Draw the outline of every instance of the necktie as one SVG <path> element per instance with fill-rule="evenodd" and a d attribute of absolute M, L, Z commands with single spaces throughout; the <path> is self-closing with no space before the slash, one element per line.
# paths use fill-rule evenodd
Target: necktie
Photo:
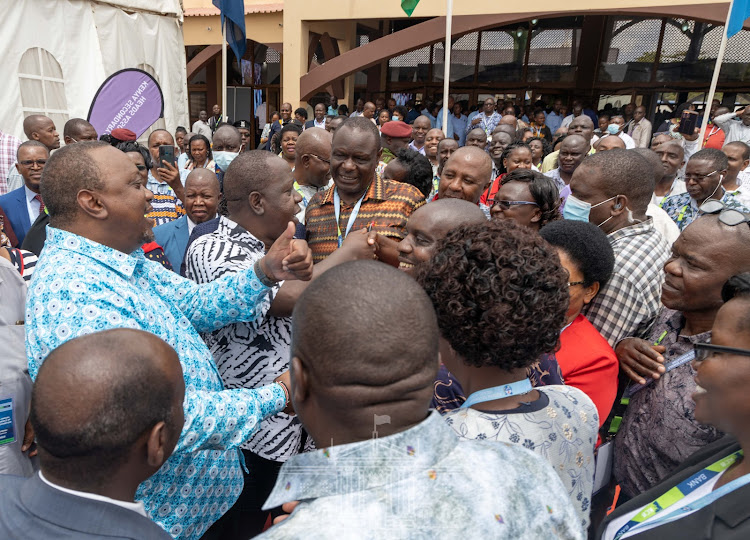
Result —
<path fill-rule="evenodd" d="M 38 194 L 33 198 L 38 201 L 40 205 L 39 211 L 39 215 L 41 215 L 45 210 L 45 205 L 40 194 Z"/>

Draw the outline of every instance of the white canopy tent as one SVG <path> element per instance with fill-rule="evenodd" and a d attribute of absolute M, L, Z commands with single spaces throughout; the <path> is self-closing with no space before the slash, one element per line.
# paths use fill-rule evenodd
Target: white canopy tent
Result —
<path fill-rule="evenodd" d="M 179 125 L 187 126 L 188 118 L 186 67 L 182 29 L 182 11 L 179 0 L 36 0 L 6 3 L 0 36 L 0 48 L 3 52 L 4 84 L 0 85 L 0 129 L 26 141 L 22 128 L 23 119 L 30 114 L 45 114 L 53 119 L 62 138 L 62 129 L 68 118 L 86 118 L 93 98 L 98 88 L 109 75 L 126 68 L 140 68 L 154 76 L 161 86 L 165 101 L 164 118 L 152 127 L 165 127 L 172 132 Z"/>

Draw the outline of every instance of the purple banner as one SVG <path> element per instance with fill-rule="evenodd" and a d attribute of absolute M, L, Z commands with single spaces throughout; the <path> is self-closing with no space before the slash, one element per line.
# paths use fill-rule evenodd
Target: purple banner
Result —
<path fill-rule="evenodd" d="M 126 69 L 117 72 L 109 77 L 101 86 L 93 99 L 88 116 L 88 120 L 94 127 L 99 135 L 108 134 L 114 129 L 126 128 L 134 132 L 138 137 L 163 115 L 163 94 L 156 80 L 146 72 L 138 69 Z"/>

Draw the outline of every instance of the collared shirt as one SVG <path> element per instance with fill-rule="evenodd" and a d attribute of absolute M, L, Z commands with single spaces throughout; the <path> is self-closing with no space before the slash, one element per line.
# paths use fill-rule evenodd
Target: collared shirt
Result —
<path fill-rule="evenodd" d="M 665 210 L 681 231 L 700 216 L 699 208 L 695 200 L 686 192 L 681 194 L 668 197 L 663 200 L 660 205 L 663 210 Z M 724 203 L 727 208 L 736 209 L 747 214 L 750 210 L 741 204 L 739 200 L 731 193 L 725 191 L 720 200 Z"/>
<path fill-rule="evenodd" d="M 33 224 L 40 215 L 40 209 L 41 205 L 39 200 L 35 198 L 41 195 L 34 192 L 25 185 L 24 184 L 25 195 L 27 206 L 27 211 L 29 216 L 30 222 Z"/>
<path fill-rule="evenodd" d="M 566 186 L 566 184 L 562 178 L 560 173 L 560 169 L 559 167 L 544 173 L 544 175 L 553 180 L 555 184 L 558 189 L 558 191 L 562 191 Z"/>
<path fill-rule="evenodd" d="M 9 133 L 5 133 L 0 130 L 0 195 L 9 192 L 7 185 L 7 178 L 12 169 L 15 169 L 17 150 L 21 143 L 19 139 Z"/>
<path fill-rule="evenodd" d="M 467 135 L 472 129 L 479 128 L 483 129 L 488 136 L 490 136 L 501 120 L 502 116 L 496 112 L 493 112 L 492 115 L 488 116 L 483 111 L 473 118 L 480 118 L 480 122 L 475 125 L 468 121 L 465 131 Z"/>
<path fill-rule="evenodd" d="M 696 388 L 695 372 L 689 362 L 664 374 L 658 379 L 632 396 L 615 440 L 614 473 L 624 492 L 630 496 L 634 496 L 651 488 L 662 480 L 685 459 L 699 449 L 721 437 L 722 433 L 712 426 L 700 424 L 694 417 L 695 404 L 691 397 Z M 686 322 L 682 313 L 662 307 L 656 323 L 646 339 L 652 344 L 666 331 L 666 335 L 660 343 L 667 349 L 662 355 L 666 362 L 674 359 L 691 350 L 695 343 L 705 343 L 710 341 L 711 331 L 691 336 L 680 335 Z"/>
<path fill-rule="evenodd" d="M 648 148 L 651 142 L 652 126 L 651 122 L 645 118 L 644 118 L 637 122 L 632 121 L 628 129 L 628 133 L 635 143 L 636 147 L 643 148 Z"/>
<path fill-rule="evenodd" d="M 553 111 L 546 115 L 545 122 L 550 131 L 553 135 L 559 129 L 561 125 L 563 120 L 562 116 Z"/>
<path fill-rule="evenodd" d="M 115 499 L 93 493 L 73 490 L 51 483 L 40 470 L 38 474 L 42 482 L 54 489 L 61 491 L 65 493 L 79 497 L 111 504 L 133 511 L 145 517 L 148 517 L 142 502 L 128 502 Z"/>
<path fill-rule="evenodd" d="M 461 441 L 437 413 L 433 412 L 426 420 L 405 431 L 379 438 L 374 434 L 372 439 L 328 448 L 296 456 L 284 464 L 265 508 L 275 507 L 289 501 L 302 501 L 289 518 L 257 537 L 262 539 L 311 538 L 430 538 L 458 536 L 469 538 L 520 539 L 558 538 L 563 539 L 583 539 L 584 533 L 564 487 L 549 465 L 540 457 L 520 447 L 481 441 Z"/>
<path fill-rule="evenodd" d="M 411 141 L 408 146 L 408 148 L 417 152 L 423 155 L 425 155 L 425 148 L 424 144 L 421 148 L 419 148 L 414 144 L 414 141 Z"/>
<path fill-rule="evenodd" d="M 730 112 L 713 118 L 713 122 L 721 128 L 726 134 L 724 145 L 725 145 L 731 142 L 740 141 L 750 145 L 750 126 L 747 126 L 742 123 L 734 112 Z"/>
<path fill-rule="evenodd" d="M 321 188 L 310 185 L 300 185 L 295 180 L 294 189 L 299 193 L 303 200 L 299 203 L 300 211 L 295 216 L 299 222 L 304 225 L 305 223 L 305 216 L 307 207 L 315 194 L 321 191 L 324 191 L 333 185 L 333 180 L 330 180 L 327 185 Z"/>
<path fill-rule="evenodd" d="M 508 443 L 529 449 L 549 461 L 563 483 L 578 514 L 581 525 L 584 529 L 588 528 L 594 473 L 594 448 L 596 444 L 599 425 L 597 410 L 593 402 L 580 390 L 571 386 L 560 385 L 537 388 L 540 398 L 533 402 L 525 402 L 515 409 L 495 412 L 466 408 L 457 409 L 447 413 L 444 418 L 461 439 L 478 439 Z"/>
<path fill-rule="evenodd" d="M 660 233 L 654 227 L 652 221 L 650 217 L 646 221 L 623 228 L 609 234 L 608 239 L 614 251 L 615 259 L 614 271 L 609 281 L 599 292 L 592 302 L 583 308 L 583 313 L 609 343 L 614 348 L 619 341 L 626 337 L 641 337 L 647 335 L 656 318 L 661 306 L 660 296 L 664 275 L 663 266 L 669 256 L 669 247 Z"/>
<path fill-rule="evenodd" d="M 333 107 L 334 106 L 329 106 L 327 110 L 327 115 L 332 116 L 338 116 L 338 109 Z"/>
<path fill-rule="evenodd" d="M 188 236 L 190 235 L 197 224 L 191 220 L 189 216 L 185 216 L 187 217 L 188 229 Z M 209 219 L 213 219 L 217 216 L 213 216 L 215 217 Z"/>
<path fill-rule="evenodd" d="M 351 228 L 351 232 L 373 225 L 372 230 L 396 240 L 402 240 L 406 235 L 406 224 L 408 219 L 415 210 L 425 204 L 425 199 L 421 192 L 413 186 L 399 182 L 382 179 L 377 173 L 364 196 L 359 212 Z M 334 202 L 335 184 L 325 191 L 315 195 L 308 205 L 306 213 L 307 238 L 315 262 L 320 262 L 338 248 L 338 232 L 335 215 Z M 343 236 L 355 204 L 350 205 L 341 201 L 339 226 Z"/>
<path fill-rule="evenodd" d="M 226 388 L 255 388 L 271 383 L 289 368 L 291 348 L 291 317 L 272 317 L 268 312 L 282 282 L 270 289 L 270 293 L 256 308 L 256 317 L 254 321 L 231 324 L 203 336 L 213 356 Z M 225 275 L 244 272 L 253 268 L 255 263 L 265 255 L 265 244 L 234 221 L 222 216 L 215 232 L 200 237 L 191 245 L 186 257 L 186 276 L 200 284 L 209 283 Z M 297 417 L 280 413 L 263 422 L 258 431 L 241 446 L 271 461 L 285 461 L 300 450 L 301 434 L 301 425 Z"/>
<path fill-rule="evenodd" d="M 191 131 L 197 134 L 203 135 L 212 143 L 212 138 L 213 132 L 211 128 L 208 123 L 200 120 L 197 120 L 193 125 Z"/>
<path fill-rule="evenodd" d="M 324 118 L 322 122 L 318 122 L 315 118 L 314 121 L 314 127 L 319 127 L 317 128 L 325 129 L 326 125 L 326 119 Z"/>
<path fill-rule="evenodd" d="M 255 389 L 225 390 L 211 354 L 198 333 L 212 331 L 239 320 L 255 320 L 257 306 L 264 301 L 269 289 L 261 284 L 252 270 L 225 277 L 206 285 L 199 286 L 156 263 L 146 260 L 140 248 L 129 255 L 63 230 L 48 226 L 45 246 L 29 287 L 26 315 L 26 347 L 31 378 L 36 378 L 40 366 L 50 352 L 66 341 L 92 332 L 121 327 L 138 328 L 155 334 L 176 350 L 182 367 L 186 390 L 184 403 L 185 423 L 175 451 L 154 475 L 139 486 L 135 499 L 143 501 L 149 516 L 176 539 L 198 539 L 235 501 L 242 490 L 243 480 L 238 447 L 256 431 L 262 420 L 284 409 L 285 395 L 279 384 Z"/>
<path fill-rule="evenodd" d="M 686 187 L 685 181 L 677 177 L 675 177 L 669 190 L 664 196 L 658 196 L 654 193 L 652 195 L 651 204 L 656 204 L 654 205 L 660 206 L 662 202 L 668 197 L 675 195 L 681 194 L 687 192 Z"/>
<path fill-rule="evenodd" d="M 459 118 L 454 115 L 451 115 L 451 121 L 453 125 L 453 134 L 459 136 L 459 146 L 464 146 L 467 132 L 466 128 L 469 120 L 466 115 L 462 114 Z"/>
<path fill-rule="evenodd" d="M 145 216 L 154 220 L 154 227 L 167 223 L 185 215 L 185 211 L 182 202 L 176 195 L 174 191 L 167 183 L 156 179 L 153 175 L 149 169 L 146 187 L 154 194 L 151 203 L 153 210 Z M 184 187 L 186 179 L 190 172 L 184 169 L 180 169 L 179 174 Z"/>

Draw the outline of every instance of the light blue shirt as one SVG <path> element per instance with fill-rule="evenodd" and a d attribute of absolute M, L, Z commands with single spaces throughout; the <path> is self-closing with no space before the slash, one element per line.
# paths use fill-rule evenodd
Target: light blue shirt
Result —
<path fill-rule="evenodd" d="M 185 169 L 189 160 L 188 152 L 184 152 L 179 155 L 177 162 L 178 167 L 181 171 Z M 151 174 L 151 171 L 149 171 L 149 174 Z"/>
<path fill-rule="evenodd" d="M 263 508 L 272 508 L 289 501 L 301 501 L 292 515 L 257 538 L 266 539 L 304 538 L 309 539 L 350 538 L 365 539 L 398 538 L 422 539 L 449 537 L 536 540 L 541 538 L 584 539 L 584 533 L 565 489 L 550 465 L 538 456 L 522 447 L 486 441 L 460 441 L 436 411 L 424 421 L 405 431 L 389 436 L 336 446 L 295 456 L 283 465 L 275 486 Z"/>
<path fill-rule="evenodd" d="M 147 260 L 141 250 L 126 254 L 69 232 L 48 226 L 45 247 L 30 283 L 26 311 L 26 347 L 31 378 L 36 379 L 39 368 L 49 353 L 64 342 L 82 335 L 112 328 L 138 328 L 155 334 L 174 348 L 179 357 L 185 380 L 185 423 L 174 453 L 154 475 L 139 486 L 135 499 L 143 502 L 149 517 L 177 539 L 199 539 L 209 526 L 233 505 L 244 487 L 238 447 L 256 431 L 261 421 L 285 408 L 285 394 L 277 384 L 254 389 L 225 390 L 213 358 L 198 332 L 210 332 L 234 322 L 255 320 L 257 306 L 265 299 L 269 289 L 261 284 L 252 270 L 226 276 L 204 285 L 198 285 L 166 269 L 159 263 Z"/>
<path fill-rule="evenodd" d="M 545 125 L 550 129 L 550 131 L 554 137 L 555 132 L 559 129 L 564 118 L 553 111 L 546 115 Z"/>

